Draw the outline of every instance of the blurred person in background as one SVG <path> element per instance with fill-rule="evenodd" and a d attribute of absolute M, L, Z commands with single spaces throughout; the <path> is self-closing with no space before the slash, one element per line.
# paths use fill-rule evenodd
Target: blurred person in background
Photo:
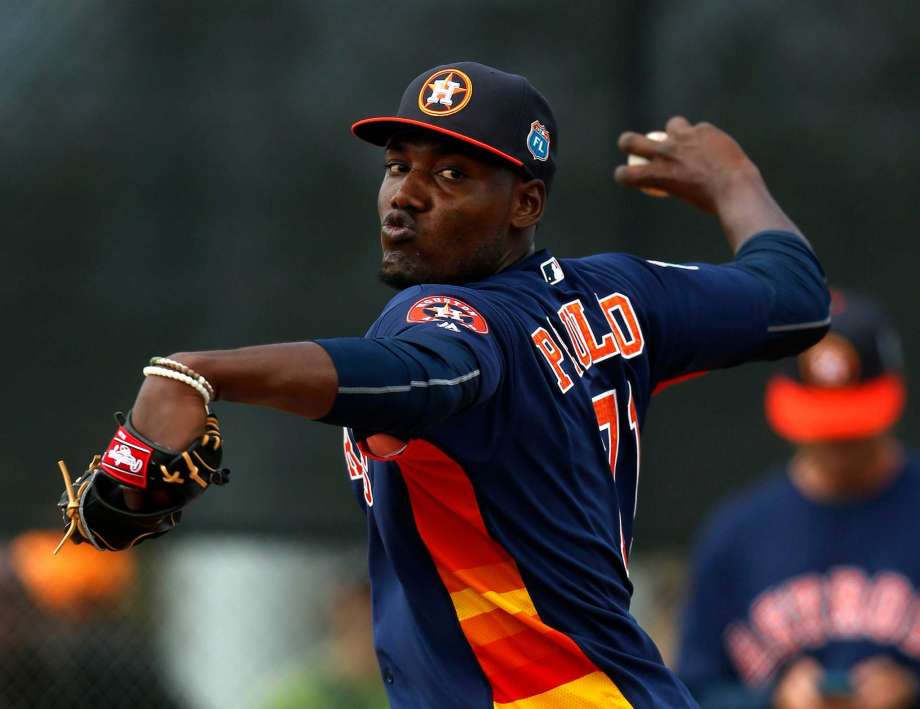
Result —
<path fill-rule="evenodd" d="M 303 660 L 273 683 L 268 700 L 257 705 L 262 709 L 385 709 L 388 705 L 374 650 L 372 630 L 370 584 L 365 574 L 355 577 L 353 574 L 341 576 L 331 587 L 324 617 L 326 624 L 325 642 L 318 651 L 321 658 L 317 661 Z"/>
<path fill-rule="evenodd" d="M 899 709 L 917 706 L 920 669 L 920 556 L 915 545 L 920 534 L 920 465 L 891 432 L 904 409 L 905 397 L 900 340 L 882 309 L 875 302 L 855 295 L 834 293 L 831 332 L 767 383 L 766 416 L 774 431 L 797 446 L 785 470 L 720 509 L 711 520 L 695 553 L 678 657 L 678 672 L 704 707 L 776 707 L 780 709 Z"/>
<path fill-rule="evenodd" d="M 33 530 L 18 535 L 0 550 L 0 654 L 0 705 L 5 709 L 172 709 L 178 706 L 155 671 L 150 639 L 139 624 L 131 622 L 131 613 L 141 607 L 137 591 L 137 565 L 134 553 L 104 554 L 87 545 L 72 548 L 66 557 L 52 557 L 59 535 L 57 531 Z"/>

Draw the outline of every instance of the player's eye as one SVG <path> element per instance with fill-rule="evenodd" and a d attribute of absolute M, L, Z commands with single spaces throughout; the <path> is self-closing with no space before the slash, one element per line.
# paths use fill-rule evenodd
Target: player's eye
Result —
<path fill-rule="evenodd" d="M 437 174 L 441 177 L 451 182 L 455 182 L 460 180 L 466 175 L 456 168 L 445 168 L 438 170 Z"/>
<path fill-rule="evenodd" d="M 396 161 L 389 161 L 385 163 L 385 170 L 388 175 L 396 175 L 403 174 L 408 171 L 407 167 L 404 163 Z"/>

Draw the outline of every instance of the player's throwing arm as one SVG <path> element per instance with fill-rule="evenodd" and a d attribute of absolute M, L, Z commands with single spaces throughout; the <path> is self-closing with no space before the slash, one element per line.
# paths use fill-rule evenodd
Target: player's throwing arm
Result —
<path fill-rule="evenodd" d="M 735 251 L 751 236 L 761 231 L 772 230 L 801 233 L 772 198 L 758 169 L 732 137 L 710 123 L 690 124 L 685 118 L 678 116 L 668 120 L 664 140 L 656 140 L 636 132 L 623 132 L 618 141 L 619 148 L 628 154 L 643 157 L 648 161 L 619 166 L 615 173 L 615 180 L 622 185 L 642 189 L 655 189 L 686 201 L 704 211 L 718 217 L 729 243 Z"/>

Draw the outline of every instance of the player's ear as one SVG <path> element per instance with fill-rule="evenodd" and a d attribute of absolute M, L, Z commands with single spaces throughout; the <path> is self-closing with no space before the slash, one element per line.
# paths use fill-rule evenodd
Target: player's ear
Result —
<path fill-rule="evenodd" d="M 538 179 L 526 179 L 520 178 L 515 184 L 511 217 L 511 225 L 518 229 L 524 229 L 534 225 L 539 222 L 544 211 L 546 199 L 546 190 L 543 181 Z"/>

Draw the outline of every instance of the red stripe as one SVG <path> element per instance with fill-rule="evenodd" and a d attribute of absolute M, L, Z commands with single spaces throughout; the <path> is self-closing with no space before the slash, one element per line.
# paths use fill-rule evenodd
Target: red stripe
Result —
<path fill-rule="evenodd" d="M 693 372 L 659 382 L 652 391 L 653 396 L 670 387 L 702 376 L 708 373 L 708 370 L 700 370 L 702 371 Z"/>
<path fill-rule="evenodd" d="M 504 703 L 536 695 L 598 670 L 568 637 L 551 630 L 545 634 L 528 628 L 525 632 L 483 646 L 473 648 L 478 660 L 494 691 L 493 701 Z"/>
<path fill-rule="evenodd" d="M 464 590 L 470 586 L 448 569 L 439 567 L 439 573 L 446 588 L 449 593 L 453 593 Z"/>
<path fill-rule="evenodd" d="M 449 571 L 457 571 L 486 565 L 513 561 L 488 535 L 481 517 L 473 489 L 462 468 L 435 447 L 425 441 L 414 440 L 397 461 L 406 481 L 409 491 L 414 515 L 420 532 L 437 565 L 445 567 Z"/>
<path fill-rule="evenodd" d="M 396 117 L 376 117 L 359 120 L 351 126 L 352 133 L 363 140 L 368 140 L 359 134 L 357 129 L 367 125 L 385 123 L 396 123 L 413 125 L 444 134 L 459 140 L 473 145 L 503 158 L 520 167 L 523 166 L 523 162 L 519 159 L 508 154 L 490 145 L 460 133 L 453 131 L 418 120 Z"/>

